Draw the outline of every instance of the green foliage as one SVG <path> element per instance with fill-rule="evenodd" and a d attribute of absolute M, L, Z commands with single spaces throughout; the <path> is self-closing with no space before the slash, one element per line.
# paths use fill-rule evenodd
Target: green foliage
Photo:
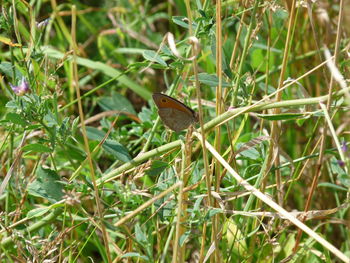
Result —
<path fill-rule="evenodd" d="M 325 60 L 323 53 L 326 45 L 334 55 L 336 47 L 340 51 L 335 62 L 344 79 L 348 79 L 346 50 L 349 31 L 344 27 L 338 48 L 333 33 L 337 32 L 338 11 L 344 10 L 344 26 L 348 22 L 348 10 L 336 2 L 328 9 L 324 9 L 328 2 L 310 2 L 313 20 L 302 3 L 298 3 L 292 27 L 288 30 L 291 9 L 280 1 L 221 1 L 221 21 L 218 20 L 216 1 L 75 1 L 12 1 L 4 0 L 0 17 L 0 154 L 1 262 L 113 262 L 125 260 L 129 262 L 191 262 L 200 257 L 202 261 L 221 262 L 333 262 L 337 260 L 332 249 L 322 246 L 308 234 L 298 235 L 299 229 L 255 196 L 226 169 L 192 132 L 172 132 L 160 121 L 151 94 L 160 91 L 180 100 L 203 116 L 206 139 L 242 178 L 288 211 L 304 211 L 307 198 L 311 201 L 305 224 L 344 253 L 350 256 L 350 237 L 347 231 L 350 157 L 347 147 L 349 136 L 347 131 L 349 98 L 344 89 L 333 97 L 328 108 L 335 134 L 324 121 L 325 113 L 319 110 L 319 102 L 326 102 L 330 79 L 329 66 L 304 74 Z M 169 31 L 174 35 L 177 55 L 165 37 Z M 197 98 L 197 79 L 201 93 L 201 112 Z M 199 44 L 195 49 L 192 45 L 189 37 L 196 37 Z M 219 21 L 222 38 L 220 45 L 217 28 Z M 320 14 L 323 9 L 329 20 L 325 22 Z M 26 88 L 28 83 L 29 91 L 16 92 L 16 88 Z M 338 90 L 338 82 L 333 79 L 333 91 Z M 200 124 L 195 123 L 196 132 L 202 132 Z M 284 90 L 276 96 L 282 82 Z M 191 58 L 197 49 L 196 60 L 182 58 Z M 177 248 L 178 259 L 172 255 Z M 221 72 L 217 72 L 221 59 Z"/>
<path fill-rule="evenodd" d="M 35 181 L 31 182 L 28 187 L 28 193 L 35 196 L 41 197 L 53 203 L 61 200 L 63 196 L 63 186 L 61 182 L 60 183 L 60 178 L 56 172 L 52 170 L 39 167 L 36 174 L 36 178 Z"/>

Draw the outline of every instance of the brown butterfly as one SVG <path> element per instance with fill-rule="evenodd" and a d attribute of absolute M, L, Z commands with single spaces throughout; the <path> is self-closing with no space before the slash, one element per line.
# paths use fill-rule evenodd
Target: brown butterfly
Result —
<path fill-rule="evenodd" d="M 196 112 L 181 102 L 169 96 L 165 95 L 161 93 L 154 93 L 152 96 L 155 103 L 158 108 L 158 113 L 160 117 L 166 126 L 176 132 L 183 130 L 187 128 L 192 124 L 198 122 L 198 116 Z"/>

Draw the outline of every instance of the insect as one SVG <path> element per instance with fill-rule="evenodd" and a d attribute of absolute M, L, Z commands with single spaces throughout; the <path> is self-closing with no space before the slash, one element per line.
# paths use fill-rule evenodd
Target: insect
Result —
<path fill-rule="evenodd" d="M 161 93 L 154 93 L 152 96 L 155 103 L 158 108 L 158 113 L 160 117 L 166 126 L 172 130 L 178 132 L 187 128 L 192 124 L 198 122 L 198 116 L 196 112 L 181 102 L 169 96 L 165 95 Z"/>

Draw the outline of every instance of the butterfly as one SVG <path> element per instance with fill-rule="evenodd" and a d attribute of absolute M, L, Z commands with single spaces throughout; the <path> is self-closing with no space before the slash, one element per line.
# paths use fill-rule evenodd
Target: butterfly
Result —
<path fill-rule="evenodd" d="M 158 108 L 158 113 L 161 119 L 167 127 L 176 132 L 178 132 L 187 128 L 192 124 L 198 122 L 198 114 L 193 110 L 181 102 L 171 97 L 161 93 L 154 93 L 152 96 L 155 103 Z"/>

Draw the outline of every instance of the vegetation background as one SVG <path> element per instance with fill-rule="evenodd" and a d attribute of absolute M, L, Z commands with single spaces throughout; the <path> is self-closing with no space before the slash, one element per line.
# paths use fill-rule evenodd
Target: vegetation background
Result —
<path fill-rule="evenodd" d="M 349 218 L 349 91 L 347 79 L 349 75 L 349 33 L 350 1 L 262 1 L 154 0 L 112 1 L 2 0 L 0 22 L 0 150 L 1 262 L 349 262 L 350 251 Z M 175 133 L 164 127 L 151 96 L 153 92 L 163 92 L 182 101 L 199 113 L 200 122 L 186 131 Z"/>

